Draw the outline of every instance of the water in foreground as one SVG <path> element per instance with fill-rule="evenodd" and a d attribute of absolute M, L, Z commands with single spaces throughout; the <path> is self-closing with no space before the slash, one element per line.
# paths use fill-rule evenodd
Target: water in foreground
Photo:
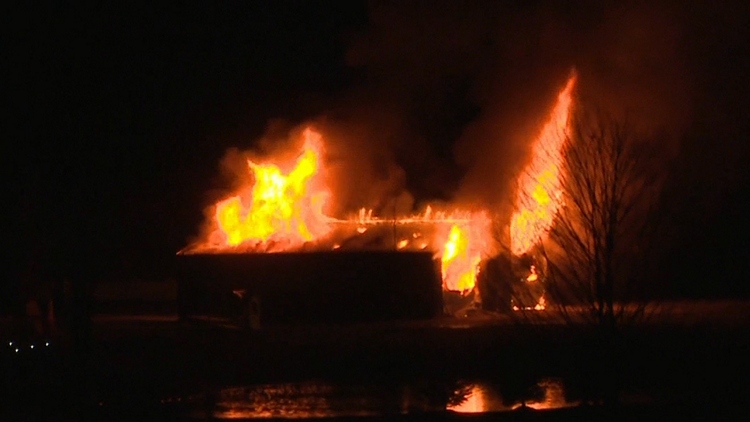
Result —
<path fill-rule="evenodd" d="M 498 386 L 485 382 L 422 382 L 381 384 L 343 383 L 316 381 L 264 384 L 220 389 L 215 395 L 205 394 L 188 397 L 184 406 L 186 416 L 198 418 L 238 419 L 277 418 L 381 417 L 443 412 L 468 413 L 507 412 L 524 408 L 535 409 L 559 409 L 578 405 L 580 403 L 566 401 L 563 382 L 558 379 L 544 379 L 520 399 L 504 400 Z"/>
<path fill-rule="evenodd" d="M 464 320 L 457 324 L 385 325 L 270 330 L 253 333 L 219 326 L 184 324 L 172 319 L 95 319 L 92 343 L 86 356 L 69 355 L 58 342 L 42 349 L 2 347 L 1 354 L 4 374 L 0 420 L 87 420 L 312 418 L 343 417 L 386 419 L 426 415 L 451 418 L 516 418 L 521 414 L 546 415 L 546 420 L 558 420 L 556 415 L 579 416 L 603 400 L 602 387 L 615 387 L 627 421 L 657 415 L 672 419 L 683 414 L 730 415 L 729 409 L 744 406 L 750 389 L 750 377 L 745 363 L 750 344 L 747 321 L 716 323 L 660 323 L 624 331 L 614 346 L 616 360 L 596 363 L 600 345 L 592 341 L 589 331 L 553 325 L 529 326 L 501 322 L 489 324 Z"/>

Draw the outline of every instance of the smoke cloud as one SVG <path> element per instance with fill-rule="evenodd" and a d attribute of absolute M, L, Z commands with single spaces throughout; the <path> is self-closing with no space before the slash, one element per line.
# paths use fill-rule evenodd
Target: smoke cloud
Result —
<path fill-rule="evenodd" d="M 529 148 L 572 68 L 580 75 L 579 98 L 589 100 L 612 115 L 626 116 L 647 131 L 656 130 L 678 136 L 690 111 L 692 81 L 682 46 L 688 17 L 677 6 L 642 3 L 619 4 L 603 2 L 527 2 L 520 6 L 517 2 L 476 1 L 470 2 L 425 2 L 372 2 L 369 26 L 352 40 L 347 56 L 348 64 L 362 73 L 359 85 L 330 113 L 355 123 L 360 132 L 346 139 L 370 145 L 363 150 L 393 160 L 405 173 L 405 186 L 419 201 L 437 198 L 458 203 L 478 203 L 501 210 L 512 202 L 514 181 L 528 159 Z"/>
<path fill-rule="evenodd" d="M 529 148 L 552 107 L 556 95 L 573 69 L 579 73 L 578 98 L 615 117 L 625 117 L 642 131 L 663 133 L 659 140 L 675 144 L 691 115 L 697 70 L 694 43 L 696 21 L 705 11 L 688 10 L 677 4 L 646 2 L 523 2 L 476 1 L 372 2 L 369 24 L 351 37 L 345 63 L 357 76 L 350 90 L 327 101 L 321 113 L 310 122 L 326 138 L 328 179 L 336 200 L 330 212 L 340 216 L 365 206 L 383 214 L 394 208 L 422 207 L 430 201 L 446 201 L 458 206 L 479 205 L 505 215 L 511 211 L 516 179 L 529 159 Z M 269 150 L 271 145 L 284 145 L 293 126 L 270 124 L 269 133 L 260 143 L 261 150 Z"/>

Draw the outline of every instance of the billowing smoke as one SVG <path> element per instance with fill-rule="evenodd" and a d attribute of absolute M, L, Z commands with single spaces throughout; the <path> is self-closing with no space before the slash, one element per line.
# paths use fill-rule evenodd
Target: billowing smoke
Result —
<path fill-rule="evenodd" d="M 296 140 L 293 135 L 309 123 L 322 133 L 326 143 L 325 166 L 332 199 L 325 212 L 334 217 L 344 217 L 363 207 L 385 217 L 423 210 L 426 205 L 444 201 L 453 209 L 483 208 L 493 214 L 494 230 L 506 230 L 512 214 L 518 176 L 530 159 L 531 146 L 572 68 L 577 72 L 576 102 L 628 121 L 647 140 L 667 145 L 659 151 L 673 154 L 665 190 L 674 198 L 660 199 L 660 206 L 684 217 L 681 225 L 702 232 L 707 209 L 731 194 L 747 172 L 746 120 L 743 115 L 749 79 L 738 68 L 747 67 L 747 6 L 741 2 L 720 6 L 666 2 L 440 1 L 425 2 L 370 2 L 369 23 L 346 37 L 349 45 L 344 59 L 349 80 L 341 83 L 343 90 L 279 100 L 290 104 L 294 112 L 274 114 L 290 121 L 274 121 L 249 155 L 253 157 L 275 156 Z M 245 184 L 249 176 L 245 162 L 248 152 L 230 151 L 223 162 L 231 177 L 218 185 Z M 212 195 L 207 204 L 223 197 L 226 191 Z M 671 240 L 682 245 L 701 242 Z M 687 229 L 684 239 L 695 239 Z"/>
<path fill-rule="evenodd" d="M 529 148 L 553 104 L 556 95 L 574 67 L 579 75 L 578 97 L 616 116 L 625 116 L 646 131 L 658 131 L 677 137 L 690 110 L 692 75 L 682 47 L 689 17 L 676 5 L 655 5 L 651 3 L 557 2 L 431 1 L 427 2 L 372 2 L 369 25 L 352 36 L 345 61 L 357 76 L 350 90 L 327 101 L 322 111 L 310 121 L 325 137 L 327 178 L 335 199 L 328 211 L 339 217 L 365 206 L 382 215 L 423 207 L 427 202 L 446 201 L 459 206 L 480 205 L 504 215 L 510 212 L 517 176 L 528 160 Z M 258 145 L 261 151 L 281 150 L 297 126 L 275 122 Z M 231 153 L 226 162 L 235 169 Z"/>
<path fill-rule="evenodd" d="M 361 84 L 331 113 L 358 124 L 361 138 L 371 138 L 370 151 L 385 158 L 392 157 L 405 174 L 405 185 L 418 201 L 438 198 L 461 203 L 478 203 L 502 211 L 513 197 L 514 181 L 528 159 L 529 147 L 572 68 L 579 72 L 579 97 L 616 116 L 625 116 L 648 131 L 659 131 L 677 136 L 690 110 L 691 79 L 682 48 L 686 16 L 675 6 L 644 4 L 529 2 L 524 3 L 487 1 L 445 2 L 388 2 L 371 4 L 369 27 L 353 39 L 347 58 L 349 65 L 361 70 Z"/>
<path fill-rule="evenodd" d="M 283 163 L 293 164 L 302 147 L 302 131 L 310 126 L 324 136 L 324 152 L 322 156 L 321 176 L 331 193 L 325 208 L 326 215 L 342 218 L 353 215 L 361 208 L 371 209 L 378 215 L 409 214 L 414 209 L 414 200 L 407 188 L 405 170 L 397 164 L 392 147 L 397 131 L 386 121 L 381 121 L 376 125 L 372 123 L 377 116 L 373 114 L 367 126 L 355 120 L 327 118 L 323 117 L 301 123 L 293 123 L 281 120 L 270 122 L 264 134 L 251 149 L 243 150 L 234 148 L 227 151 L 221 162 L 221 169 L 227 190 L 223 190 L 208 198 L 211 203 L 242 186 L 253 185 L 252 173 L 248 168 L 248 160 L 259 163 L 272 162 L 280 165 L 283 171 L 288 172 L 291 168 L 284 168 Z M 206 212 L 212 212 L 211 206 Z"/>

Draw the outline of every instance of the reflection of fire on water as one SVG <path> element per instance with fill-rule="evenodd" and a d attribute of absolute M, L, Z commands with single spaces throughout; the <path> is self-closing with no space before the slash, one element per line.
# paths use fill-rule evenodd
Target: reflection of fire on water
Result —
<path fill-rule="evenodd" d="M 545 379 L 536 384 L 543 396 L 535 399 L 529 399 L 508 405 L 504 404 L 501 395 L 494 389 L 488 385 L 479 383 L 471 385 L 469 391 L 458 391 L 457 394 L 462 395 L 466 394 L 458 404 L 448 405 L 446 409 L 452 411 L 459 413 L 473 413 L 496 412 L 514 410 L 525 407 L 537 410 L 552 409 L 559 409 L 578 405 L 580 402 L 570 402 L 566 400 L 564 386 L 561 380 L 555 379 Z"/>
<path fill-rule="evenodd" d="M 512 409 L 517 409 L 524 405 L 527 407 L 537 410 L 552 409 L 559 409 L 579 405 L 579 402 L 568 402 L 565 396 L 565 392 L 563 382 L 557 379 L 544 379 L 536 385 L 543 391 L 543 397 L 539 400 L 531 400 L 520 403 L 513 406 Z"/>
<path fill-rule="evenodd" d="M 524 406 L 531 409 L 559 409 L 579 405 L 577 401 L 570 402 L 566 400 L 563 382 L 557 379 L 545 379 L 538 383 L 532 394 L 520 402 L 505 402 L 498 388 L 492 384 L 482 382 L 465 385 L 457 390 L 446 405 L 443 394 L 435 397 L 432 389 L 424 390 L 418 385 L 393 386 L 371 385 L 339 385 L 316 381 L 312 382 L 272 384 L 227 388 L 219 391 L 214 406 L 206 416 L 222 419 L 254 419 L 277 418 L 286 419 L 360 417 L 380 419 L 416 414 L 423 415 L 444 410 L 461 413 L 507 412 Z M 398 414 L 393 409 L 399 409 Z"/>

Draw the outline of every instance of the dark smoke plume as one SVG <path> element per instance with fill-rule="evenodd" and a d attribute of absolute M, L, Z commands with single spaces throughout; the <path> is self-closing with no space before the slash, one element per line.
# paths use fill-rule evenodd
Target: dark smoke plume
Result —
<path fill-rule="evenodd" d="M 648 130 L 659 130 L 677 137 L 690 110 L 692 81 L 682 46 L 688 17 L 677 6 L 640 3 L 575 2 L 571 3 L 470 1 L 468 2 L 372 2 L 369 26 L 354 38 L 347 56 L 348 64 L 362 72 L 359 85 L 328 114 L 353 123 L 360 131 L 347 138 L 353 141 L 354 135 L 372 139 L 369 152 L 392 158 L 405 174 L 405 186 L 419 202 L 435 198 L 502 208 L 513 197 L 513 182 L 528 158 L 528 148 L 552 106 L 556 94 L 573 68 L 579 72 L 581 98 L 590 98 L 614 115 L 623 114 Z"/>

